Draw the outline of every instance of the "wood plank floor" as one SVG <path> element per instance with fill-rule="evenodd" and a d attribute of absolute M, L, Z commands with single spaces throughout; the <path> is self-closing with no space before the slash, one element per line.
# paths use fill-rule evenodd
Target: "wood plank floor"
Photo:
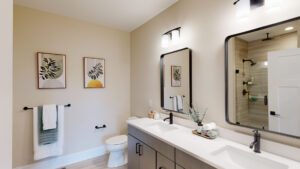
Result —
<path fill-rule="evenodd" d="M 78 163 L 65 167 L 65 169 L 108 169 L 107 167 L 108 155 L 107 155 L 105 156 L 104 156 L 92 159 Z M 125 166 L 114 168 L 109 168 L 112 169 L 127 169 L 127 165 Z"/>

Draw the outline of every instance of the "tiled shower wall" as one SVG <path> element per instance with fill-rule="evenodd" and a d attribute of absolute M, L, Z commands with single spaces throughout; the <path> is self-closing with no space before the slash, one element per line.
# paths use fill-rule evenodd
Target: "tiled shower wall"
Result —
<path fill-rule="evenodd" d="M 244 87 L 243 82 L 250 78 L 249 65 L 246 64 L 244 68 L 243 59 L 247 59 L 248 53 L 248 46 L 247 42 L 238 38 L 235 38 L 235 62 L 236 70 L 239 72 L 236 72 L 236 117 L 236 121 L 242 123 L 240 122 L 244 121 L 248 119 L 248 108 L 249 110 L 248 103 L 248 99 L 247 95 L 243 95 L 243 91 Z"/>

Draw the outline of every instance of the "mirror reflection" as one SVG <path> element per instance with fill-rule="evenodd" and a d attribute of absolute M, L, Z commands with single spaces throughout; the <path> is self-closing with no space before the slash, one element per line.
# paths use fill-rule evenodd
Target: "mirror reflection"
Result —
<path fill-rule="evenodd" d="M 185 48 L 180 50 L 165 54 L 161 55 L 161 106 L 163 109 L 181 113 L 187 112 L 192 101 L 191 96 L 191 64 L 190 66 L 191 58 L 191 49 Z"/>
<path fill-rule="evenodd" d="M 293 20 L 281 24 L 252 32 L 238 35 L 231 38 L 227 41 L 228 73 L 228 105 L 227 120 L 231 123 L 244 126 L 300 137 L 300 48 L 300 20 Z"/>

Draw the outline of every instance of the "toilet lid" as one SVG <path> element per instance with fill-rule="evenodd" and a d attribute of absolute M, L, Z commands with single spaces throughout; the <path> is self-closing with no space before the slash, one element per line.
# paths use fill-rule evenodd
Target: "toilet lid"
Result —
<path fill-rule="evenodd" d="M 128 138 L 127 137 L 126 135 L 121 135 L 113 137 L 112 137 L 106 140 L 106 144 L 112 145 L 116 145 L 126 143 Z"/>

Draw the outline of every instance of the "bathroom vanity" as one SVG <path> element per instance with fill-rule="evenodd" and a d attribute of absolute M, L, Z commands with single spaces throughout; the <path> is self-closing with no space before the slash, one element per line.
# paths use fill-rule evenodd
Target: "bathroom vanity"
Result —
<path fill-rule="evenodd" d="M 219 137 L 213 140 L 206 139 L 192 134 L 192 129 L 175 124 L 171 125 L 160 120 L 156 120 L 145 118 L 128 120 L 128 133 L 129 137 L 128 144 L 128 155 L 129 159 L 128 168 L 131 169 L 210 169 L 253 169 L 253 163 L 256 169 L 300 169 L 300 163 L 295 161 L 278 156 L 264 151 L 260 154 L 255 153 L 247 146 Z"/>
<path fill-rule="evenodd" d="M 128 153 L 129 159 L 128 168 L 131 169 L 155 169 L 153 168 L 160 169 L 213 169 L 215 168 L 193 157 L 171 145 L 168 144 L 158 139 L 138 128 L 133 125 L 128 125 Z M 152 125 L 159 130 L 160 126 L 159 128 L 160 123 Z M 166 131 L 168 130 L 172 130 L 172 126 L 168 126 L 171 128 L 166 127 Z"/>

